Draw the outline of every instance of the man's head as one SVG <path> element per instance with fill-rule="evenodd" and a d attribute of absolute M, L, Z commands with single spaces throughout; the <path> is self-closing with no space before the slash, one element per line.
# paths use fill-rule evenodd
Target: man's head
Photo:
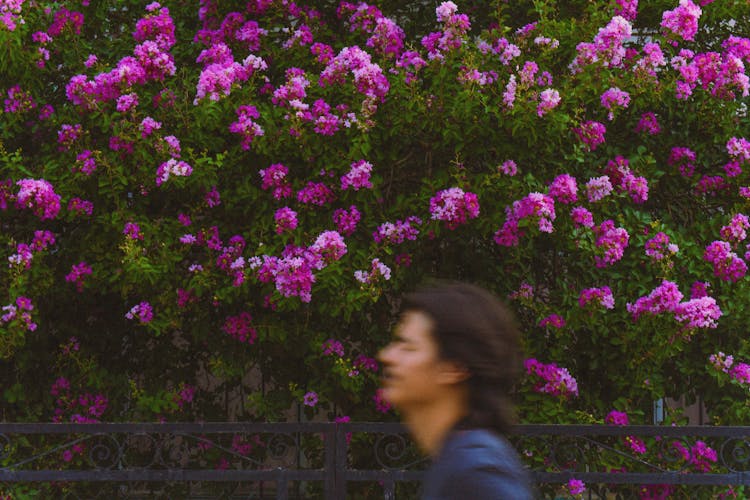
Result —
<path fill-rule="evenodd" d="M 397 408 L 408 409 L 409 405 L 429 404 L 430 400 L 457 389 L 457 394 L 465 393 L 466 417 L 464 421 L 467 426 L 495 429 L 499 432 L 507 432 L 514 420 L 513 407 L 509 397 L 522 363 L 519 341 L 519 332 L 512 314 L 496 297 L 479 287 L 462 283 L 451 283 L 424 288 L 406 296 L 402 308 L 402 316 L 394 335 L 394 342 L 381 352 L 380 358 L 384 365 L 383 395 Z"/>

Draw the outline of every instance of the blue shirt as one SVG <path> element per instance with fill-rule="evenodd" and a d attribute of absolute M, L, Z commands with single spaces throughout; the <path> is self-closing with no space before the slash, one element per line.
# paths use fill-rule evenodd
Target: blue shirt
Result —
<path fill-rule="evenodd" d="M 502 437 L 490 431 L 481 429 L 455 430 L 447 438 L 439 454 L 424 476 L 422 500 L 493 500 L 498 499 L 521 500 L 534 499 L 534 494 L 529 475 L 521 463 L 513 447 Z"/>

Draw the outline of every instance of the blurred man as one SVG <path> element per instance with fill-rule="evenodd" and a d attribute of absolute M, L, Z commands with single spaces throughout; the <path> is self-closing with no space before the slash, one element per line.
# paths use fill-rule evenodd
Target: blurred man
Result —
<path fill-rule="evenodd" d="M 393 341 L 378 354 L 383 366 L 383 397 L 397 408 L 419 447 L 434 460 L 424 479 L 422 499 L 427 500 L 468 499 L 504 499 L 521 500 L 533 498 L 533 490 L 526 472 L 512 447 L 504 438 L 514 421 L 513 406 L 509 396 L 522 362 L 518 331 L 512 313 L 490 293 L 473 285 L 457 283 L 436 286 L 418 291 L 405 297 L 401 318 L 395 329 Z"/>

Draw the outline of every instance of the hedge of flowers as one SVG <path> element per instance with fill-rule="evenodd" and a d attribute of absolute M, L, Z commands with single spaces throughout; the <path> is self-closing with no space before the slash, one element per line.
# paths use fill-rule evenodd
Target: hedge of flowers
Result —
<path fill-rule="evenodd" d="M 0 340 L 5 420 L 103 421 L 212 419 L 280 420 L 297 411 L 306 418 L 370 420 L 393 417 L 378 393 L 376 351 L 389 337 L 400 295 L 429 276 L 476 281 L 508 299 L 522 321 L 528 361 L 518 396 L 520 415 L 525 422 L 614 422 L 613 411 L 630 414 L 630 423 L 650 423 L 651 402 L 668 396 L 702 400 L 715 424 L 747 423 L 748 369 L 750 343 L 746 339 L 750 211 L 750 122 L 747 115 L 750 54 L 750 5 L 742 0 L 550 2 L 301 2 L 279 0 L 177 2 L 0 0 L 0 210 L 3 259 Z M 710 470 L 711 453 L 684 448 L 688 462 Z M 572 481 L 567 492 L 580 495 L 586 486 Z M 683 422 L 678 411 L 666 420 Z M 642 442 L 627 444 L 639 454 Z"/>

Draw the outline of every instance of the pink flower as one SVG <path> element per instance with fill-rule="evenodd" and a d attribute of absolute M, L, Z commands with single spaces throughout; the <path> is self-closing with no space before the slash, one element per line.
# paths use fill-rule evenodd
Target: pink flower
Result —
<path fill-rule="evenodd" d="M 568 174 L 561 174 L 553 180 L 549 187 L 548 194 L 558 202 L 566 204 L 577 202 L 577 192 L 578 188 L 576 179 Z"/>
<path fill-rule="evenodd" d="M 309 391 L 304 395 L 303 400 L 303 404 L 310 407 L 314 407 L 317 405 L 318 401 L 318 394 L 312 391 Z"/>
<path fill-rule="evenodd" d="M 630 94 L 616 87 L 612 87 L 603 93 L 600 98 L 602 106 L 608 110 L 608 118 L 610 121 L 614 119 L 614 110 L 627 108 L 630 102 Z"/>
<path fill-rule="evenodd" d="M 373 186 L 370 180 L 370 176 L 372 168 L 372 164 L 364 160 L 360 160 L 351 164 L 351 168 L 348 173 L 341 177 L 341 189 L 345 190 L 351 187 L 356 191 L 362 188 L 372 188 Z"/>
<path fill-rule="evenodd" d="M 153 317 L 153 309 L 149 302 L 144 301 L 132 307 L 125 316 L 128 319 L 138 319 L 141 324 L 146 324 L 152 321 Z"/>
<path fill-rule="evenodd" d="M 701 8 L 696 5 L 690 0 L 680 0 L 678 7 L 673 10 L 664 12 L 662 16 L 661 27 L 687 41 L 693 41 L 698 29 L 698 19 L 702 13 Z"/>
<path fill-rule="evenodd" d="M 578 396 L 578 388 L 576 379 L 572 377 L 566 368 L 559 367 L 554 363 L 544 364 L 533 358 L 525 360 L 524 365 L 527 374 L 535 384 L 534 389 L 536 392 L 549 394 L 566 398 L 574 396 Z"/>
<path fill-rule="evenodd" d="M 257 331 L 252 325 L 252 316 L 247 312 L 242 311 L 239 315 L 226 317 L 222 330 L 228 335 L 241 343 L 253 344 L 257 338 Z"/>
<path fill-rule="evenodd" d="M 554 89 L 548 88 L 540 93 L 540 99 L 539 103 L 537 107 L 537 115 L 541 117 L 548 112 L 558 106 L 561 100 L 560 95 L 558 91 Z"/>
<path fill-rule="evenodd" d="M 598 146 L 605 142 L 606 127 L 601 123 L 594 121 L 586 121 L 581 124 L 580 127 L 574 129 L 574 131 L 584 145 L 587 150 L 592 151 L 596 150 Z"/>
<path fill-rule="evenodd" d="M 661 132 L 661 128 L 657 120 L 656 115 L 652 112 L 647 112 L 642 114 L 640 119 L 634 131 L 637 133 L 645 132 L 650 135 L 656 135 Z"/>
<path fill-rule="evenodd" d="M 599 176 L 601 177 L 592 178 L 585 184 L 585 189 L 589 202 L 593 203 L 599 201 L 610 194 L 613 189 L 613 187 L 608 176 Z"/>
<path fill-rule="evenodd" d="M 336 209 L 333 214 L 333 220 L 339 232 L 347 236 L 353 234 L 361 218 L 361 214 L 353 204 L 348 210 L 342 209 Z"/>
<path fill-rule="evenodd" d="M 47 181 L 43 179 L 22 179 L 15 183 L 20 189 L 16 196 L 16 205 L 20 208 L 28 208 L 42 220 L 49 219 L 54 219 L 58 214 L 60 210 L 60 196 L 54 192 L 53 186 Z"/>
<path fill-rule="evenodd" d="M 574 496 L 583 494 L 586 490 L 586 484 L 582 481 L 577 479 L 571 478 L 568 482 L 566 486 L 570 494 Z"/>
<path fill-rule="evenodd" d="M 69 274 L 64 278 L 68 282 L 74 283 L 78 292 L 81 293 L 83 290 L 85 277 L 92 274 L 92 270 L 90 266 L 85 262 L 80 262 L 80 263 L 73 265 Z"/>
<path fill-rule="evenodd" d="M 549 325 L 555 328 L 560 329 L 564 327 L 566 323 L 564 318 L 557 314 L 552 314 L 540 320 L 539 325 L 541 327 L 545 327 Z"/>
<path fill-rule="evenodd" d="M 593 302 L 607 309 L 614 309 L 614 298 L 611 290 L 607 285 L 600 288 L 588 288 L 581 291 L 579 298 L 579 306 L 583 308 L 588 304 Z"/>
<path fill-rule="evenodd" d="M 444 221 L 449 229 L 454 229 L 479 215 L 479 204 L 476 194 L 469 192 L 464 192 L 461 188 L 455 187 L 439 191 L 430 199 L 430 211 L 432 219 Z"/>
<path fill-rule="evenodd" d="M 298 223 L 297 214 L 298 213 L 288 207 L 284 207 L 277 210 L 274 215 L 275 224 L 276 224 L 275 230 L 277 234 L 293 230 L 297 227 Z"/>

